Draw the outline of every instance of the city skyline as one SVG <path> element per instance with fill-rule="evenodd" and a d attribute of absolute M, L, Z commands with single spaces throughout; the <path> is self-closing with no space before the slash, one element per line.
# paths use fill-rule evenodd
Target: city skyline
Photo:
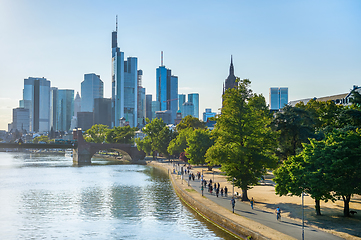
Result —
<path fill-rule="evenodd" d="M 61 89 L 74 89 L 74 92 L 80 92 L 80 84 L 85 73 L 95 72 L 101 76 L 104 83 L 104 98 L 111 97 L 111 33 L 114 29 L 115 15 L 123 16 L 117 20 L 122 29 L 118 37 L 119 48 L 126 53 L 124 57 L 138 57 L 138 69 L 143 69 L 143 85 L 146 89 L 146 94 L 156 95 L 156 68 L 160 66 L 159 55 L 164 50 L 164 64 L 171 67 L 174 75 L 179 76 L 179 93 L 199 92 L 200 97 L 200 113 L 207 107 L 217 112 L 221 105 L 222 84 L 228 75 L 230 55 L 233 55 L 234 72 L 237 77 L 250 79 L 252 91 L 263 94 L 268 103 L 268 91 L 271 86 L 289 87 L 289 101 L 305 98 L 325 96 L 349 92 L 353 85 L 361 85 L 360 77 L 361 47 L 359 43 L 361 39 L 358 25 L 361 19 L 361 3 L 357 1 L 305 1 L 301 2 L 269 1 L 252 2 L 238 1 L 230 1 L 226 3 L 211 1 L 204 4 L 187 1 L 169 4 L 164 1 L 153 2 L 141 1 L 132 3 L 128 2 L 108 1 L 104 3 L 89 3 L 85 1 L 70 2 L 20 1 L 0 1 L 0 30 L 2 34 L 0 41 L 0 81 L 5 87 L 0 90 L 0 129 L 7 129 L 7 124 L 12 121 L 12 109 L 17 108 L 22 97 L 23 80 L 30 77 L 45 78 Z M 169 38 L 164 38 L 161 33 L 167 28 Z"/>

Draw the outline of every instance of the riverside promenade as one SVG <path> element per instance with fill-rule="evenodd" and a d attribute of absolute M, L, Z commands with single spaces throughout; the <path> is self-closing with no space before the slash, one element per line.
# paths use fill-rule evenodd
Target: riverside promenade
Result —
<path fill-rule="evenodd" d="M 232 196 L 232 188 L 228 186 L 228 196 L 216 197 L 214 191 L 211 195 L 205 187 L 202 197 L 201 190 L 201 184 L 199 179 L 188 181 L 188 175 L 184 178 L 177 174 L 173 174 L 173 169 L 179 169 L 177 162 L 174 168 L 173 163 L 166 161 L 149 161 L 148 164 L 163 169 L 168 172 L 169 176 L 178 195 L 185 203 L 205 218 L 232 234 L 235 238 L 244 239 L 252 237 L 251 239 L 302 239 L 302 223 L 298 221 L 293 220 L 282 215 L 282 221 L 276 221 L 276 213 L 257 208 L 257 201 L 254 209 L 251 209 L 249 202 L 236 201 L 235 213 L 232 213 L 230 201 Z M 317 240 L 330 239 L 328 240 L 345 239 L 309 226 L 304 225 L 304 239 L 312 239 Z M 215 175 L 209 174 L 205 174 L 205 178 L 208 182 Z M 198 168 L 190 170 L 195 174 L 200 170 Z M 225 180 L 225 176 L 221 177 Z"/>

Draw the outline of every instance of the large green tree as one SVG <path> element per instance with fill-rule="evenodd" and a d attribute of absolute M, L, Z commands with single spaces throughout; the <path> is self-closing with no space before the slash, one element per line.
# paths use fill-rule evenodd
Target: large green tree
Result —
<path fill-rule="evenodd" d="M 129 126 L 125 126 L 121 127 L 114 127 L 113 129 L 109 129 L 106 133 L 106 142 L 111 143 L 131 144 L 134 143 L 134 139 L 135 133 L 138 129 L 139 128 L 133 127 L 133 128 Z"/>
<path fill-rule="evenodd" d="M 85 133 L 84 140 L 88 142 L 100 143 L 105 142 L 107 133 L 109 130 L 108 126 L 100 124 L 95 124 L 97 125 L 94 125 L 89 129 L 85 131 Z"/>
<path fill-rule="evenodd" d="M 183 130 L 179 132 L 179 133 L 176 137 L 170 141 L 167 151 L 168 149 L 169 154 L 174 155 L 178 155 L 183 152 L 186 151 L 184 150 L 188 147 L 187 140 L 187 136 L 188 138 L 193 131 L 193 128 L 187 128 Z"/>
<path fill-rule="evenodd" d="M 248 200 L 247 191 L 251 186 L 256 185 L 268 167 L 274 167 L 277 161 L 273 153 L 275 147 L 274 143 L 276 143 L 275 134 L 268 125 L 271 123 L 271 115 L 265 101 L 263 95 L 253 94 L 249 87 L 250 83 L 249 79 L 245 79 L 240 81 L 237 89 L 228 89 L 223 96 L 223 102 L 222 113 L 218 118 L 215 128 L 212 132 L 216 138 L 215 144 L 209 148 L 206 154 L 206 161 L 214 165 L 218 164 L 222 165 L 221 169 L 226 172 L 229 180 L 234 182 L 234 184 L 242 189 L 242 200 Z"/>
<path fill-rule="evenodd" d="M 188 115 L 184 117 L 179 124 L 177 124 L 176 128 L 179 133 L 181 131 L 188 128 L 199 129 L 206 129 L 205 122 L 201 121 L 197 118 L 194 117 L 190 115 Z"/>
<path fill-rule="evenodd" d="M 314 137 L 314 124 L 313 119 L 310 112 L 309 112 L 303 108 L 286 105 L 281 111 L 277 113 L 271 124 L 273 130 L 278 131 L 278 147 L 276 153 L 281 160 L 286 160 L 289 156 L 293 156 L 302 151 L 302 143 L 309 143 L 308 139 L 311 137 Z"/>
<path fill-rule="evenodd" d="M 186 155 L 189 160 L 188 162 L 191 164 L 197 164 L 195 165 L 204 164 L 205 162 L 205 155 L 207 151 L 214 143 L 214 139 L 213 139 L 209 130 L 199 129 L 195 129 L 197 130 L 192 131 L 188 138 L 187 139 L 187 143 L 189 147 L 186 150 Z"/>

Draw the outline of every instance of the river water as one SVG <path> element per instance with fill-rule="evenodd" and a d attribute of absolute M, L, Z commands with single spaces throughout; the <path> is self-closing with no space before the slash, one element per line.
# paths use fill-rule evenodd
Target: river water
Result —
<path fill-rule="evenodd" d="M 176 195 L 166 174 L 159 170 L 148 166 L 140 165 L 122 165 L 94 159 L 94 165 L 81 167 L 73 166 L 72 158 L 61 155 L 54 155 L 0 152 L 0 239 L 183 239 L 233 239 L 229 235 L 203 219 L 182 203 Z"/>

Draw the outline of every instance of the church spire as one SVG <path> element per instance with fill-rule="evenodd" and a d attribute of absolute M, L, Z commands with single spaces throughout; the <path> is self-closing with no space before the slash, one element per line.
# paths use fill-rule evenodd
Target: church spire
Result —
<path fill-rule="evenodd" d="M 231 55 L 230 71 L 230 73 L 229 75 L 231 76 L 234 76 L 234 72 L 233 61 L 233 56 Z"/>

